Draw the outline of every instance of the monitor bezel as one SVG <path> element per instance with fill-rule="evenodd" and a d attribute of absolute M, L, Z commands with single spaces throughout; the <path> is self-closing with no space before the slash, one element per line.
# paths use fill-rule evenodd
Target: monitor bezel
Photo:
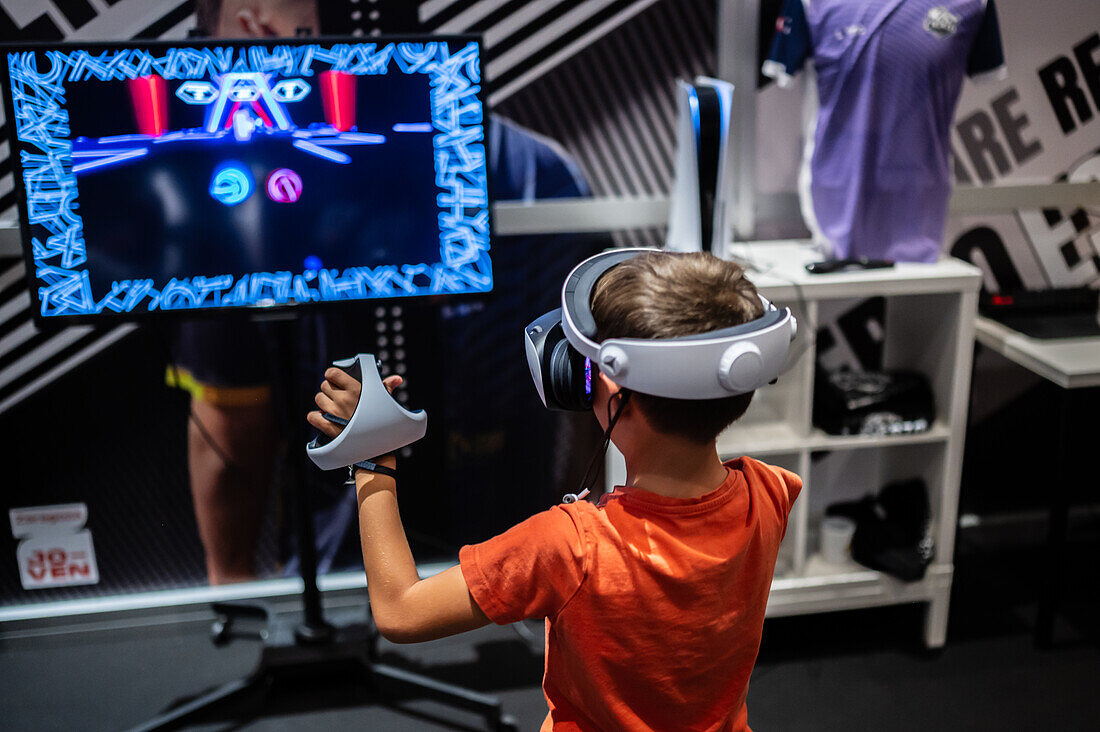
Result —
<path fill-rule="evenodd" d="M 488 131 L 490 120 L 485 62 L 485 48 L 482 35 L 475 33 L 453 33 L 449 34 L 385 34 L 374 36 L 303 36 L 291 38 L 193 38 L 177 40 L 154 40 L 33 42 L 24 41 L 0 43 L 0 86 L 6 118 L 10 127 L 6 139 L 9 144 L 25 274 L 33 321 L 38 329 L 45 331 L 88 325 L 110 327 L 128 323 L 145 324 L 186 319 L 249 318 L 259 320 L 281 319 L 314 313 L 323 313 L 350 306 L 364 308 L 372 305 L 432 303 L 490 296 L 494 292 L 495 274 L 488 290 L 480 291 L 426 293 L 263 305 L 225 306 L 120 312 L 105 310 L 99 312 L 50 316 L 42 315 L 38 281 L 31 242 L 32 234 L 29 222 L 22 163 L 19 154 L 14 105 L 10 85 L 5 83 L 9 77 L 8 53 L 16 51 L 85 50 L 93 53 L 114 50 L 137 49 L 197 48 L 216 46 L 248 47 L 255 46 L 270 47 L 290 45 L 431 42 L 477 43 L 482 72 L 477 97 L 482 107 L 483 138 L 481 142 L 485 152 L 490 268 L 495 241 L 494 202 L 494 181 L 490 172 L 492 156 Z"/>

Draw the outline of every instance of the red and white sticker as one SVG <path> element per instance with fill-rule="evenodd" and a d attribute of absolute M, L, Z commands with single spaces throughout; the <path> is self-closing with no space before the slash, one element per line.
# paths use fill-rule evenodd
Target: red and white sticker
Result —
<path fill-rule="evenodd" d="M 20 542 L 16 552 L 23 589 L 30 590 L 99 583 L 99 578 L 91 532 L 84 528 L 88 514 L 86 503 L 13 509 L 9 511 L 13 534 Z"/>

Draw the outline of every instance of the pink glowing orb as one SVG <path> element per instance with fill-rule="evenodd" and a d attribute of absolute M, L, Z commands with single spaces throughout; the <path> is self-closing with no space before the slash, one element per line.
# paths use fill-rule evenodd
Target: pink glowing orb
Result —
<path fill-rule="evenodd" d="M 271 200 L 278 203 L 293 203 L 299 199 L 302 189 L 302 181 L 299 175 L 292 170 L 285 168 L 274 170 L 268 177 L 266 183 L 266 191 Z"/>

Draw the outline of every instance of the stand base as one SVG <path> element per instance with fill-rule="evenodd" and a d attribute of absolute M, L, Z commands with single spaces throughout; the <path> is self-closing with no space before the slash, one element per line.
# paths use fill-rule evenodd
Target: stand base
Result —
<path fill-rule="evenodd" d="M 221 685 L 133 728 L 131 732 L 178 729 L 201 720 L 215 719 L 238 708 L 247 701 L 262 702 L 276 686 L 280 692 L 300 687 L 307 680 L 311 684 L 328 679 L 345 684 L 353 678 L 381 700 L 380 686 L 399 687 L 411 696 L 436 701 L 483 716 L 490 731 L 499 732 L 518 730 L 516 723 L 504 714 L 498 699 L 375 661 L 378 632 L 372 623 L 360 623 L 341 627 L 325 626 L 325 633 L 319 634 L 306 630 L 297 624 L 276 618 L 262 605 L 215 604 L 219 618 L 212 627 L 212 639 L 217 646 L 237 637 L 250 637 L 264 642 L 258 667 L 248 676 Z M 260 631 L 239 632 L 234 629 L 234 618 L 264 618 L 268 620 Z"/>

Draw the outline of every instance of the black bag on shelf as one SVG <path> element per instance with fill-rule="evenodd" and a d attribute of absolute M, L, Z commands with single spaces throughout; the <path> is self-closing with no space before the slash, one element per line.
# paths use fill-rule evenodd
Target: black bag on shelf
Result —
<path fill-rule="evenodd" d="M 889 484 L 883 487 L 877 496 L 869 495 L 858 501 L 833 504 L 826 508 L 826 515 L 850 518 L 857 524 L 851 543 L 852 558 L 866 567 L 883 572 L 904 581 L 915 581 L 923 578 L 934 554 L 934 545 L 931 533 L 930 511 L 927 490 L 923 480 L 918 478 Z"/>
<path fill-rule="evenodd" d="M 906 434 L 927 431 L 935 419 L 935 409 L 931 386 L 923 374 L 911 371 L 861 372 L 846 370 L 828 373 L 818 369 L 814 392 L 813 419 L 815 425 L 829 434 L 840 435 L 864 434 L 871 435 Z"/>

